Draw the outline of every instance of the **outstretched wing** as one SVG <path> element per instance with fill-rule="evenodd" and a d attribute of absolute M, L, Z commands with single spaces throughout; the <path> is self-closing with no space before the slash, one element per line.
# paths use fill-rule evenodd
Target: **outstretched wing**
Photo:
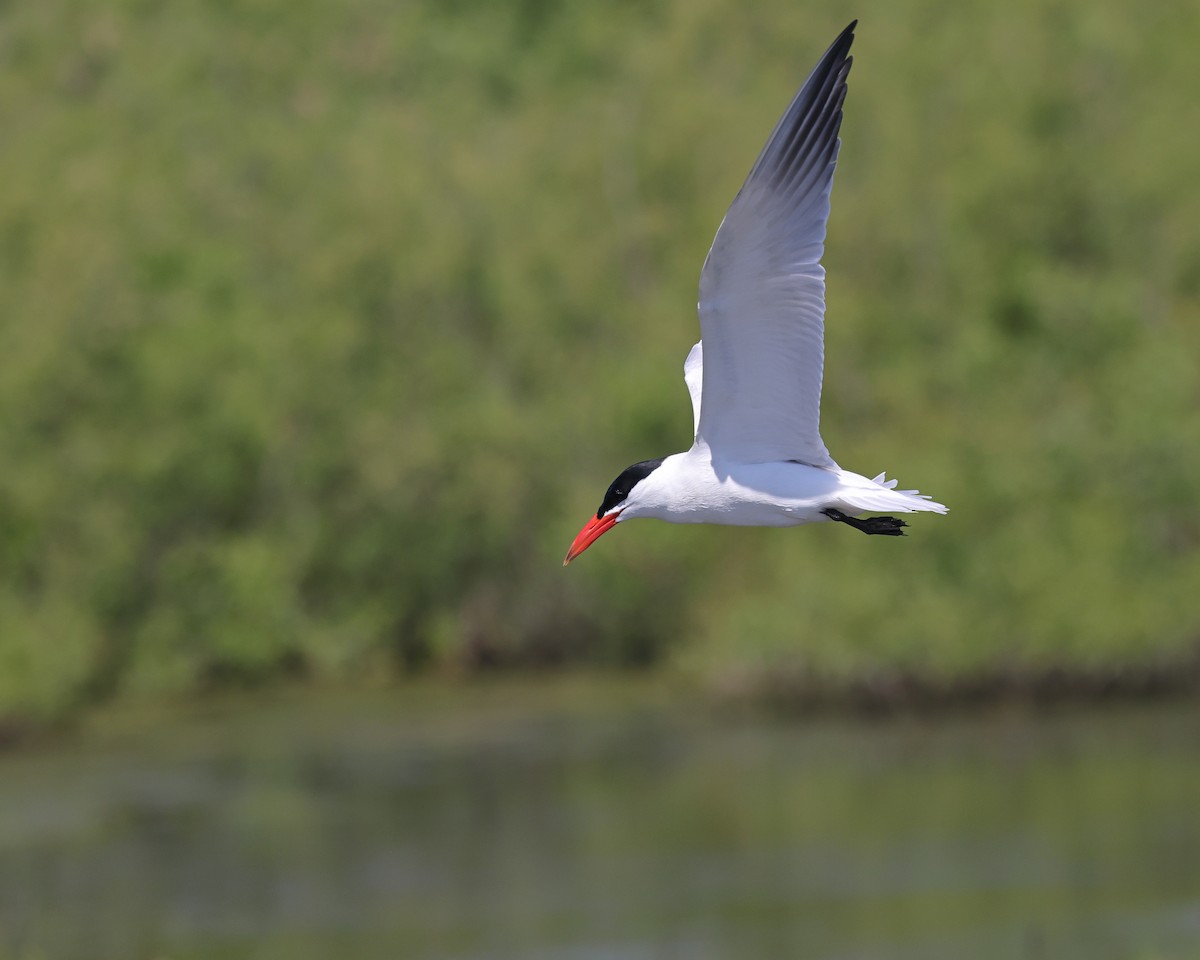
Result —
<path fill-rule="evenodd" d="M 853 59 L 848 56 L 856 20 L 833 42 L 779 121 L 718 230 L 701 274 L 699 310 L 703 345 L 703 393 L 696 433 L 716 455 L 743 462 L 795 460 L 817 466 L 835 466 L 819 435 L 819 410 L 823 360 L 824 270 L 821 264 L 847 77 Z"/>

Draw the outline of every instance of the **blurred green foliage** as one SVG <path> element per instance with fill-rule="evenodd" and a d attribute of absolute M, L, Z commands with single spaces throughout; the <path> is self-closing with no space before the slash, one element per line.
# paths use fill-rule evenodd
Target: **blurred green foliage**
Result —
<path fill-rule="evenodd" d="M 1186 657 L 1200 635 L 1200 418 L 1200 148 L 1200 82 L 1193 57 L 1200 10 L 1194 3 L 1066 2 L 736 4 L 726 0 L 518 2 L 63 1 L 9 5 L 0 14 L 0 463 L 0 716 L 47 718 L 125 692 L 163 694 L 281 674 L 366 678 L 418 668 L 587 661 L 630 665 L 669 657 L 707 683 L 748 684 L 787 672 L 834 681 L 897 669 L 945 679 L 1011 669 L 1138 666 Z M 787 531 L 626 524 L 566 572 L 558 564 L 571 538 L 622 466 L 689 445 L 690 417 L 680 365 L 696 334 L 695 279 L 714 229 L 777 114 L 827 43 L 853 15 L 861 18 L 826 260 L 830 281 L 823 435 L 841 464 L 871 476 L 881 469 L 951 505 L 949 518 L 917 518 L 908 540 L 881 543 L 836 527 Z"/>

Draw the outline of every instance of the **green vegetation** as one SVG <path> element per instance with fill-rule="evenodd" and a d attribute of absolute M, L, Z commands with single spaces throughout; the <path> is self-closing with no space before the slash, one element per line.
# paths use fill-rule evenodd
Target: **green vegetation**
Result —
<path fill-rule="evenodd" d="M 1192 658 L 1200 628 L 1200 373 L 1200 210 L 1195 3 L 906 2 L 831 9 L 707 0 L 549 4 L 121 0 L 9 5 L 0 15 L 0 112 L 5 117 L 0 238 L 0 717 L 41 720 L 123 694 L 158 696 L 284 674 L 348 680 L 492 664 L 671 662 L 710 685 L 755 689 L 764 677 L 840 684 L 899 673 L 942 681 L 1024 671 L 1152 669 Z M 840 463 L 869 475 L 881 469 L 951 505 L 949 518 L 917 518 L 910 539 L 880 543 L 840 528 L 773 531 L 625 524 L 565 572 L 561 553 L 620 467 L 688 445 L 690 420 L 680 365 L 696 334 L 695 279 L 715 227 L 778 112 L 826 44 L 853 15 L 861 18 L 829 244 L 830 304 L 823 434 Z"/>

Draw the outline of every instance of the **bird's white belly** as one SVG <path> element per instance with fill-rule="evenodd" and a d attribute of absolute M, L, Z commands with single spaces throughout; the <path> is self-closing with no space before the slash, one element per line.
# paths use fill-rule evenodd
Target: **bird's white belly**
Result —
<path fill-rule="evenodd" d="M 681 456 L 676 465 L 675 498 L 654 514 L 671 522 L 756 526 L 789 526 L 825 519 L 821 511 L 839 502 L 840 477 L 838 472 L 792 462 L 753 464 L 714 462 L 693 452 Z"/>

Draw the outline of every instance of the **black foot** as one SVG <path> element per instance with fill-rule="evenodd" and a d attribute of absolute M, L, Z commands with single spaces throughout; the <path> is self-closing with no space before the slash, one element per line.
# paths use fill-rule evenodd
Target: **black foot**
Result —
<path fill-rule="evenodd" d="M 903 527 L 908 526 L 904 521 L 894 517 L 888 516 L 857 518 L 850 517 L 837 510 L 830 508 L 823 511 L 824 515 L 832 520 L 845 523 L 869 535 L 903 536 Z"/>

